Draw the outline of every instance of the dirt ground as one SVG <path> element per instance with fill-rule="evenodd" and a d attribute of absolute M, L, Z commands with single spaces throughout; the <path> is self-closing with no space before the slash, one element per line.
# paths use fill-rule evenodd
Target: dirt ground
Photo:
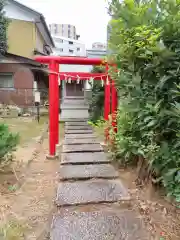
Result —
<path fill-rule="evenodd" d="M 44 240 L 47 233 L 48 228 L 52 215 L 54 207 L 54 201 L 58 180 L 59 159 L 51 161 L 45 159 L 48 152 L 48 134 L 46 134 L 43 144 L 38 144 L 38 153 L 33 161 L 29 165 L 25 173 L 17 172 L 17 175 L 24 174 L 23 182 L 20 187 L 10 188 L 8 186 L 17 186 L 12 184 L 18 181 L 14 173 L 8 176 L 9 185 L 7 184 L 3 187 L 7 191 L 0 191 L 0 238 L 3 231 L 6 231 L 7 237 L 3 240 L 19 240 L 23 239 L 32 240 Z M 151 184 L 143 188 L 137 187 L 135 182 L 136 178 L 136 170 L 131 168 L 119 169 L 120 178 L 129 191 L 132 197 L 130 204 L 132 208 L 139 212 L 143 218 L 149 231 L 154 235 L 153 240 L 180 240 L 180 209 L 175 206 L 166 199 L 159 189 L 155 189 Z M 0 190 L 1 190 L 3 177 L 1 174 L 0 181 Z M 63 136 L 63 128 L 61 125 L 61 140 Z M 26 143 L 26 151 L 31 142 Z M 24 158 L 27 158 L 28 152 L 24 154 Z"/>
<path fill-rule="evenodd" d="M 131 195 L 132 196 L 131 205 L 134 209 L 139 211 L 145 222 L 149 231 L 154 235 L 153 240 L 180 240 L 180 209 L 178 208 L 167 200 L 161 190 L 154 187 L 150 184 L 146 186 L 142 187 L 137 187 L 135 182 L 137 175 L 135 169 L 129 168 L 123 168 L 119 170 L 120 177 L 125 186 L 128 188 Z"/>
<path fill-rule="evenodd" d="M 59 164 L 59 159 L 51 161 L 45 159 L 48 152 L 48 142 L 47 138 L 46 138 L 40 148 L 40 152 L 34 161 L 30 165 L 26 177 L 25 181 L 21 187 L 21 188 L 15 191 L 8 194 L 0 195 L 1 226 L 7 229 L 7 233 L 10 236 L 6 238 L 6 240 L 15 239 L 24 239 L 31 240 L 36 239 L 41 239 L 42 236 L 47 228 L 47 224 L 52 213 L 54 204 L 53 201 L 58 178 L 57 171 Z M 22 238 L 20 237 L 22 234 Z"/>
<path fill-rule="evenodd" d="M 47 122 L 47 117 L 41 117 L 39 124 L 34 118 L 30 117 L 20 117 L 18 118 L 12 118 L 0 119 L 0 123 L 4 123 L 8 125 L 9 129 L 14 133 L 18 133 L 20 138 L 20 141 L 16 148 L 16 150 L 13 154 L 13 162 L 10 167 L 5 168 L 5 169 L 0 167 L 0 190 L 1 194 L 7 193 L 8 192 L 12 190 L 15 190 L 16 186 L 15 182 L 19 181 L 22 176 L 22 173 L 30 161 L 35 157 L 40 145 L 39 143 L 44 134 L 46 134 L 47 128 L 48 127 Z"/>
<path fill-rule="evenodd" d="M 44 239 L 44 234 L 46 234 L 47 226 L 49 223 L 49 219 L 52 215 L 54 204 L 53 200 L 56 193 L 55 191 L 57 186 L 58 176 L 57 172 L 59 165 L 59 159 L 50 161 L 46 159 L 49 147 L 48 138 L 48 133 L 45 131 L 43 143 L 37 143 L 37 138 L 40 138 L 40 134 L 42 134 L 43 129 L 47 128 L 43 121 L 39 126 L 35 127 L 37 131 L 33 131 L 29 134 L 29 138 L 22 138 L 24 139 L 18 147 L 16 153 L 15 151 L 16 161 L 20 164 L 17 167 L 15 172 L 6 172 L 0 175 L 0 240 L 3 235 L 7 236 L 2 240 L 19 240 L 23 239 L 32 240 Z M 32 121 L 29 121 L 27 125 L 25 123 L 19 132 L 23 136 L 27 134 L 33 127 Z M 63 126 L 60 124 L 60 138 L 63 138 Z M 35 155 L 32 161 L 28 162 L 27 159 L 31 159 L 34 151 L 35 151 Z M 11 128 L 18 129 L 10 122 Z"/>

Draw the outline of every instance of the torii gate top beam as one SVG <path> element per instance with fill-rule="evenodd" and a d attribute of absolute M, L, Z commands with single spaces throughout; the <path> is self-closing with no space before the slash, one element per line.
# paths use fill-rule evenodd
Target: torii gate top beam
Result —
<path fill-rule="evenodd" d="M 108 63 L 102 59 L 98 58 L 94 58 L 80 57 L 69 57 L 53 56 L 38 56 L 34 58 L 36 59 L 35 60 L 39 62 L 48 64 L 49 63 L 52 61 L 56 61 L 54 62 L 61 64 L 65 64 L 82 65 L 105 65 Z"/>

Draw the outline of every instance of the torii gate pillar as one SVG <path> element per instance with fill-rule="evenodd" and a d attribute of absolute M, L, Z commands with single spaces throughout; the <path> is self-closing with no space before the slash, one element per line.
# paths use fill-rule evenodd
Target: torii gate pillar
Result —
<path fill-rule="evenodd" d="M 54 61 L 50 61 L 49 66 L 50 73 L 49 76 L 49 154 L 48 158 L 54 158 L 56 154 L 56 145 L 58 144 L 59 138 L 59 133 L 58 129 L 59 121 L 59 88 L 57 70 L 58 66 L 56 62 Z"/>

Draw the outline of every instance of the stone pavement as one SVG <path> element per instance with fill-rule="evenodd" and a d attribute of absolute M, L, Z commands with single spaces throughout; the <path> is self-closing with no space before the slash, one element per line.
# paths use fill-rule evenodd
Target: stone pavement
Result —
<path fill-rule="evenodd" d="M 140 217 L 135 211 L 129 209 L 125 203 L 129 203 L 130 197 L 127 190 L 120 181 L 118 172 L 115 169 L 110 163 L 110 161 L 106 156 L 101 146 L 94 135 L 90 126 L 85 122 L 67 122 L 65 125 L 65 138 L 62 150 L 61 159 L 61 163 L 59 171 L 59 186 L 58 186 L 56 199 L 57 211 L 53 218 L 50 235 L 50 240 L 149 240 L 150 238 Z"/>

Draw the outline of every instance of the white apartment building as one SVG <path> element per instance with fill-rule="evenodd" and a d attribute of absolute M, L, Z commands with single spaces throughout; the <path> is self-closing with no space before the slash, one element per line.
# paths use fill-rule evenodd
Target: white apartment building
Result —
<path fill-rule="evenodd" d="M 81 35 L 77 35 L 76 28 L 74 25 L 66 24 L 61 24 L 53 23 L 49 25 L 50 32 L 51 34 L 56 36 L 60 36 L 73 39 L 76 40 L 78 40 L 80 36 Z"/>
<path fill-rule="evenodd" d="M 53 55 L 60 56 L 86 56 L 86 51 L 85 44 L 78 40 L 76 40 L 69 38 L 64 38 L 66 37 L 52 35 L 53 41 L 54 39 L 55 46 L 54 50 Z"/>
<path fill-rule="evenodd" d="M 92 44 L 92 48 L 87 50 L 86 53 L 87 53 L 87 57 L 90 58 L 102 58 L 106 56 L 107 52 L 107 48 L 106 44 L 100 43 L 101 42 L 96 42 Z"/>
<path fill-rule="evenodd" d="M 92 49 L 102 50 L 106 50 L 107 46 L 106 44 L 99 42 L 94 42 L 92 45 Z"/>
<path fill-rule="evenodd" d="M 78 40 L 76 40 L 59 36 L 56 36 L 52 35 L 53 40 L 55 44 L 55 48 L 53 50 L 53 55 L 58 56 L 68 56 L 85 57 L 86 55 L 86 51 L 85 44 Z M 61 65 L 61 71 L 64 72 L 85 72 L 89 69 L 87 66 L 79 65 Z"/>
<path fill-rule="evenodd" d="M 86 52 L 87 57 L 90 58 L 102 58 L 106 57 L 107 53 L 107 48 L 106 44 L 100 43 L 101 42 L 96 42 L 92 44 L 92 48 L 91 49 L 87 49 Z M 92 69 L 92 66 L 89 66 L 88 69 L 89 73 Z"/>

